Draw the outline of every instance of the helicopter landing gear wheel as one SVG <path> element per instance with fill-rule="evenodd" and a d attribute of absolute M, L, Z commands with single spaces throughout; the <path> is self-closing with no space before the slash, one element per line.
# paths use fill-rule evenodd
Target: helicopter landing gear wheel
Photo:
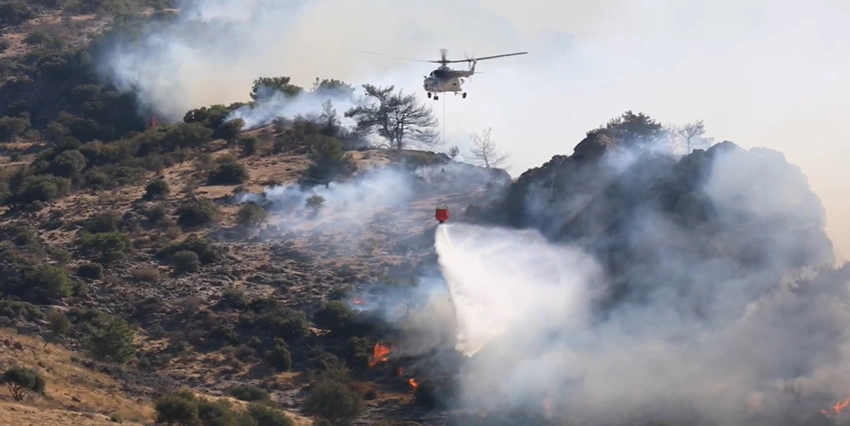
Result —
<path fill-rule="evenodd" d="M 467 93 L 465 92 L 462 93 L 462 97 L 464 100 L 467 96 Z"/>
<path fill-rule="evenodd" d="M 433 98 L 434 100 L 438 100 L 439 98 L 437 94 L 434 94 Z"/>
<path fill-rule="evenodd" d="M 432 98 L 432 94 L 431 92 L 427 92 L 427 96 L 428 98 Z"/>

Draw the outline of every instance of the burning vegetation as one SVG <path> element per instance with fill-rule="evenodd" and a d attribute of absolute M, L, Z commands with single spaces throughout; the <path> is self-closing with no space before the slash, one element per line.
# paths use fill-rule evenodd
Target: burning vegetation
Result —
<path fill-rule="evenodd" d="M 376 343 L 374 348 L 372 357 L 368 364 L 369 368 L 373 368 L 379 364 L 384 363 L 389 361 L 389 356 L 392 351 L 392 345 Z"/>

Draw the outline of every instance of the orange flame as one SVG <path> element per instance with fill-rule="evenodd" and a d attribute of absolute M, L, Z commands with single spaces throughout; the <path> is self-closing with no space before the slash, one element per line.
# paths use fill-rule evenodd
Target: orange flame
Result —
<path fill-rule="evenodd" d="M 840 401 L 836 403 L 831 407 L 834 412 L 835 415 L 841 414 L 841 412 L 847 408 L 850 404 L 850 398 L 847 398 L 846 400 Z M 820 410 L 822 414 L 828 415 L 830 414 L 828 411 L 824 410 Z"/>
<path fill-rule="evenodd" d="M 416 382 L 414 378 L 410 378 L 408 381 L 408 382 L 413 389 L 415 389 L 418 387 L 418 383 Z"/>
<path fill-rule="evenodd" d="M 388 361 L 388 356 L 392 351 L 392 345 L 385 345 L 377 343 L 374 348 L 373 352 L 373 356 L 369 363 L 369 367 L 372 368 L 380 363 Z"/>
<path fill-rule="evenodd" d="M 364 299 L 358 298 L 354 298 L 353 300 L 352 298 L 352 303 L 356 305 L 362 305 L 366 303 Z"/>

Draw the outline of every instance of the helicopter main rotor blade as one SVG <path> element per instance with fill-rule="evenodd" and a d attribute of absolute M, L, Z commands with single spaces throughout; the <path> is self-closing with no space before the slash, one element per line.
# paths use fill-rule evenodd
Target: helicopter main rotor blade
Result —
<path fill-rule="evenodd" d="M 455 63 L 472 62 L 482 60 L 492 59 L 513 56 L 528 54 L 528 52 L 515 52 L 517 53 L 502 54 L 498 55 L 488 56 L 478 58 L 474 57 L 469 57 L 465 59 L 459 60 L 434 61 L 435 62 Z"/>
<path fill-rule="evenodd" d="M 527 52 L 518 52 L 514 53 L 504 54 L 490 56 L 475 58 L 471 58 L 471 60 L 476 60 L 474 61 L 492 59 L 511 56 L 523 55 L 529 53 Z"/>

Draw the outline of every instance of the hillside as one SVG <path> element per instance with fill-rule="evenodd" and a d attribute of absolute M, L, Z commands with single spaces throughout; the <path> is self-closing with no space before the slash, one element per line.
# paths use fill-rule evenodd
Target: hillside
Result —
<path fill-rule="evenodd" d="M 120 418 L 126 424 L 173 423 L 192 426 L 313 425 L 641 424 L 846 425 L 846 340 L 849 268 L 832 265 L 832 245 L 824 231 L 825 213 L 802 173 L 775 151 L 704 142 L 700 149 L 672 150 L 677 134 L 645 115 L 629 112 L 588 133 L 570 155 L 561 155 L 513 180 L 505 171 L 454 161 L 457 151 L 439 145 L 433 113 L 413 95 L 364 84 L 365 102 L 348 83 L 325 78 L 309 89 L 292 85 L 288 77 L 257 76 L 243 103 L 195 106 L 179 119 L 157 116 L 158 106 L 132 87 L 107 80 L 99 68 L 111 43 L 154 33 L 180 13 L 168 1 L 4 1 L 0 1 L 0 214 L 0 327 L 0 374 L 25 366 L 44 377 L 46 392 L 17 401 L 2 393 L 4 424 L 103 424 Z M 505 326 L 472 357 L 457 352 L 460 314 L 477 319 L 482 330 Z M 560 304 L 565 287 L 588 283 L 589 317 L 577 328 Z M 466 308 L 446 296 L 449 286 L 482 290 Z M 435 207 L 450 209 L 449 226 L 437 227 Z M 537 292 L 538 285 L 554 276 L 564 285 Z M 583 276 L 598 265 L 599 280 Z M 446 252 L 466 259 L 447 262 Z"/>
<path fill-rule="evenodd" d="M 82 357 L 53 344 L 44 344 L 39 340 L 0 329 L 0 366 L 20 365 L 41 371 L 48 383 L 43 397 L 32 395 L 23 401 L 16 401 L 4 393 L 0 402 L 0 423 L 11 425 L 34 424 L 76 425 L 103 425 L 114 424 L 113 420 L 123 420 L 125 424 L 146 424 L 153 420 L 153 408 L 148 402 L 136 400 L 125 393 L 120 383 L 105 374 L 88 369 Z"/>

